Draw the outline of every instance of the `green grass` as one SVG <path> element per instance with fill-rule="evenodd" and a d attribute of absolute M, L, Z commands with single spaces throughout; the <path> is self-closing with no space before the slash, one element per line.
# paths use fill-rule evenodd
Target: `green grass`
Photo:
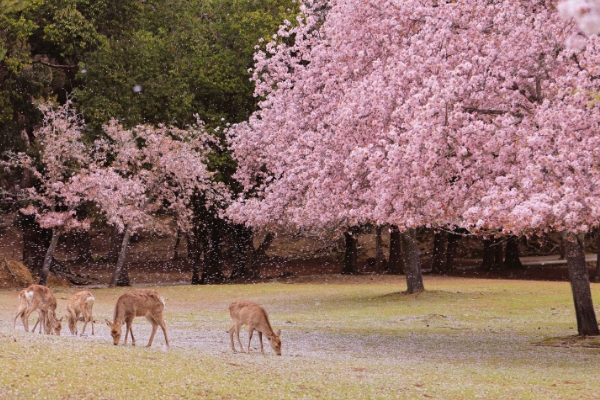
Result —
<path fill-rule="evenodd" d="M 597 398 L 600 394 L 600 349 L 566 345 L 574 342 L 566 337 L 577 333 L 569 283 L 465 279 L 428 277 L 425 282 L 428 292 L 418 295 L 406 295 L 398 293 L 405 286 L 401 277 L 329 277 L 323 282 L 299 278 L 290 283 L 285 282 L 248 285 L 157 287 L 167 302 L 166 318 L 172 351 L 165 351 L 163 335 L 159 330 L 152 348 L 145 348 L 151 326 L 141 317 L 133 324 L 138 346 L 113 346 L 105 323 L 96 324 L 96 335 L 85 338 L 70 337 L 66 324 L 61 337 L 24 333 L 19 321 L 16 331 L 12 329 L 12 316 L 17 306 L 17 291 L 0 291 L 0 397 L 5 398 L 88 398 L 92 399 L 183 398 L 289 399 L 306 398 L 428 398 L 451 399 L 478 398 L 524 398 L 528 399 Z M 269 311 L 274 329 L 282 328 L 283 356 L 277 357 L 265 341 L 265 355 L 260 354 L 256 334 L 253 340 L 253 354 L 232 354 L 226 330 L 231 326 L 227 308 L 230 302 L 241 298 L 257 301 Z M 96 300 L 94 311 L 97 320 L 111 319 L 114 301 L 126 288 L 93 290 Z M 64 314 L 67 299 L 76 289 L 56 291 L 60 314 Z M 594 299 L 600 300 L 600 284 L 592 287 Z"/>

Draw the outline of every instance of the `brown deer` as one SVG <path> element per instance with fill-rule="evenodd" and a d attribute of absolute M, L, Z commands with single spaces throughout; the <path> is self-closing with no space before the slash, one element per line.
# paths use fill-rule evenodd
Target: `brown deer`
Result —
<path fill-rule="evenodd" d="M 72 296 L 69 300 L 67 307 L 67 320 L 71 334 L 76 336 L 78 334 L 77 327 L 77 323 L 82 315 L 84 324 L 80 335 L 84 335 L 87 324 L 91 321 L 92 329 L 92 335 L 94 335 L 94 323 L 92 310 L 95 299 L 90 291 L 80 291 Z"/>
<path fill-rule="evenodd" d="M 233 336 L 235 333 L 242 352 L 244 352 L 243 346 L 240 340 L 239 333 L 241 326 L 248 325 L 248 348 L 247 353 L 250 354 L 250 345 L 254 330 L 258 332 L 261 350 L 261 353 L 264 353 L 262 338 L 264 332 L 272 348 L 277 355 L 281 355 L 281 329 L 276 334 L 272 328 L 269 321 L 268 315 L 265 309 L 257 304 L 246 300 L 241 300 L 233 303 L 229 306 L 230 315 L 234 323 L 229 330 L 230 339 L 233 352 L 236 352 Z"/>
<path fill-rule="evenodd" d="M 23 317 L 29 306 L 29 303 L 25 295 L 25 290 L 21 290 L 18 296 L 19 302 L 19 306 L 14 318 L 13 329 L 16 329 L 16 324 L 19 317 Z M 41 318 L 41 314 L 38 309 L 38 318 L 36 322 L 32 331 L 34 331 L 38 324 Z M 40 327 L 40 334 L 43 325 L 43 323 Z"/>
<path fill-rule="evenodd" d="M 152 289 L 136 289 L 125 293 L 119 297 L 115 306 L 113 322 L 106 320 L 107 325 L 110 327 L 114 345 L 118 345 L 122 334 L 122 324 L 126 323 L 126 334 L 123 345 L 127 343 L 128 334 L 131 333 L 132 344 L 135 346 L 135 339 L 131 328 L 134 317 L 144 316 L 152 325 L 152 332 L 147 347 L 150 347 L 158 327 L 160 326 L 164 335 L 167 348 L 170 347 L 167 336 L 166 325 L 163 318 L 163 311 L 165 307 L 165 302 L 163 297 L 159 295 L 157 291 Z"/>
<path fill-rule="evenodd" d="M 15 317 L 14 326 L 16 326 L 16 320 L 20 315 L 25 331 L 29 332 L 28 320 L 30 314 L 37 310 L 38 314 L 38 319 L 32 330 L 33 333 L 40 322 L 40 334 L 43 328 L 45 334 L 55 334 L 59 337 L 62 327 L 62 316 L 60 319 L 56 318 L 55 312 L 57 305 L 56 299 L 52 292 L 45 286 L 33 284 L 23 291 L 19 292 L 19 299 L 20 301 L 19 308 Z"/>

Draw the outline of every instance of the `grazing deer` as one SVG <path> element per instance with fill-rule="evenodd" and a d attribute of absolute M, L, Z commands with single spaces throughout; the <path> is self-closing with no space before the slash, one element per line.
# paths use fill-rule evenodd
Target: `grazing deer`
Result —
<path fill-rule="evenodd" d="M 240 327 L 244 325 L 248 325 L 248 355 L 250 352 L 250 343 L 255 329 L 258 332 L 261 350 L 261 353 L 264 353 L 262 338 L 264 332 L 272 348 L 277 355 L 281 355 L 281 329 L 276 334 L 272 328 L 269 321 L 268 315 L 265 309 L 257 304 L 246 300 L 241 300 L 231 304 L 229 307 L 230 315 L 234 323 L 229 330 L 230 339 L 233 352 L 236 352 L 233 336 L 235 332 L 242 353 L 244 350 L 239 335 Z"/>
<path fill-rule="evenodd" d="M 45 286 L 33 284 L 19 294 L 20 305 L 15 318 L 14 325 L 16 325 L 16 320 L 20 315 L 25 331 L 29 332 L 28 320 L 30 314 L 37 310 L 38 314 L 38 319 L 32 330 L 33 333 L 40 322 L 40 334 L 43 328 L 45 334 L 55 334 L 59 337 L 62 327 L 62 317 L 57 320 L 55 312 L 57 305 L 56 299 L 52 292 Z"/>
<path fill-rule="evenodd" d="M 134 317 L 144 316 L 152 325 L 152 332 L 147 347 L 150 347 L 158 327 L 160 326 L 164 335 L 167 347 L 170 347 L 167 336 L 166 325 L 163 318 L 163 311 L 165 306 L 165 302 L 163 297 L 159 295 L 157 291 L 152 289 L 136 289 L 125 293 L 119 297 L 115 306 L 113 322 L 106 320 L 107 325 L 110 327 L 114 345 L 118 345 L 122 334 L 122 324 L 126 323 L 126 334 L 123 345 L 127 343 L 128 334 L 131 333 L 132 344 L 135 346 L 135 339 L 131 328 Z"/>
<path fill-rule="evenodd" d="M 85 333 L 86 326 L 90 321 L 92 326 L 92 335 L 94 335 L 94 323 L 92 310 L 95 299 L 90 291 L 80 291 L 72 296 L 69 300 L 67 307 L 67 320 L 71 334 L 76 336 L 78 334 L 77 327 L 77 323 L 82 315 L 84 324 L 82 329 L 81 336 Z"/>
<path fill-rule="evenodd" d="M 29 303 L 25 295 L 25 290 L 21 290 L 18 296 L 19 302 L 19 306 L 14 318 L 13 329 L 16 329 L 16 324 L 19 317 L 23 317 L 29 306 Z M 41 314 L 38 309 L 38 319 L 36 322 L 32 331 L 34 332 L 41 318 Z M 43 323 L 40 327 L 40 334 L 43 325 Z"/>

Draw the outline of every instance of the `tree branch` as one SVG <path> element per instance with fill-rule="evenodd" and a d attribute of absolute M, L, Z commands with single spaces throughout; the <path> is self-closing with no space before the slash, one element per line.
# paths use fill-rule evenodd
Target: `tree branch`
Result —
<path fill-rule="evenodd" d="M 78 66 L 66 65 L 53 64 L 45 62 L 41 60 L 36 60 L 31 63 L 33 64 L 41 64 L 47 66 L 51 68 L 64 69 L 69 70 L 78 68 Z"/>

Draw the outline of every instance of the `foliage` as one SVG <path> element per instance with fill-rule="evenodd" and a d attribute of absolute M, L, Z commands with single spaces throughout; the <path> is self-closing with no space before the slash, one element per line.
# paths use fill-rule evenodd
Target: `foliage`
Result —
<path fill-rule="evenodd" d="M 72 109 L 70 99 L 64 106 L 56 107 L 46 104 L 39 106 L 44 115 L 44 119 L 42 127 L 33 132 L 40 147 L 39 160 L 25 153 L 9 154 L 9 161 L 4 164 L 8 167 L 13 167 L 28 170 L 37 181 L 34 187 L 25 189 L 29 205 L 20 211 L 26 215 L 34 215 L 41 228 L 56 228 L 61 231 L 89 228 L 89 221 L 77 217 L 76 209 L 81 203 L 81 199 L 73 195 L 69 188 L 68 183 L 73 176 L 79 173 L 82 168 L 87 168 L 91 161 L 87 148 L 82 142 L 82 133 L 85 128 L 84 122 L 81 117 Z"/>
<path fill-rule="evenodd" d="M 574 23 L 559 18 L 555 1 L 440 2 L 416 1 L 374 1 L 328 2 L 330 8 L 323 23 L 322 2 L 306 2 L 300 26 L 281 26 L 279 38 L 295 37 L 294 43 L 272 42 L 256 55 L 256 94 L 264 97 L 256 114 L 232 130 L 232 143 L 239 166 L 237 177 L 258 197 L 240 201 L 231 208 L 231 215 L 251 225 L 310 226 L 329 224 L 390 223 L 404 228 L 454 225 L 476 230 L 501 230 L 514 233 L 554 230 L 588 231 L 600 219 L 600 175 L 596 150 L 599 146 L 595 123 L 599 110 L 589 94 L 597 92 L 599 38 L 589 37 L 584 48 L 567 48 L 562 44 L 573 31 Z"/>

